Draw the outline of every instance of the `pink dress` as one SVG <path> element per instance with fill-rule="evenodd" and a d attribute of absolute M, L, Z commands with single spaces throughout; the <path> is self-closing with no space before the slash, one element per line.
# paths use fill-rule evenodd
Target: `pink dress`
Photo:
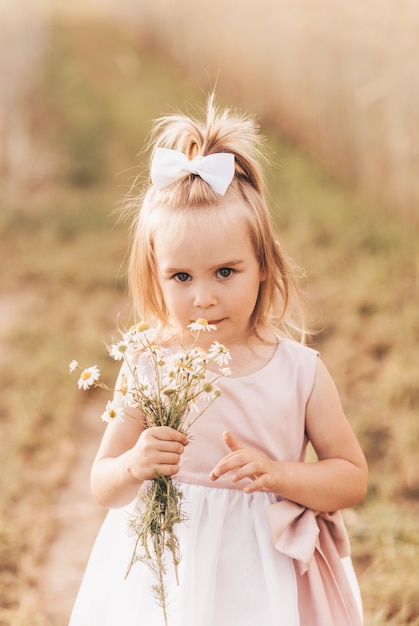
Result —
<path fill-rule="evenodd" d="M 271 458 L 295 461 L 303 461 L 307 442 L 305 431 L 305 409 L 313 384 L 318 352 L 289 340 L 282 340 L 270 362 L 257 372 L 243 377 L 222 379 L 217 382 L 223 394 L 192 426 L 193 441 L 185 450 L 180 471 L 176 478 L 182 486 L 187 521 L 179 525 L 177 533 L 181 543 L 180 586 L 176 585 L 173 572 L 168 567 L 167 584 L 169 591 L 169 626 L 337 626 L 359 626 L 362 622 L 358 585 L 350 562 L 348 542 L 339 512 L 329 515 L 317 514 L 270 493 L 260 492 L 248 495 L 242 491 L 243 484 L 232 484 L 227 474 L 213 483 L 207 478 L 211 470 L 227 452 L 222 435 L 228 428 L 247 446 L 259 449 Z M 109 512 L 96 540 L 73 611 L 69 626 L 164 626 L 162 610 L 156 603 L 150 589 L 153 579 L 148 566 L 137 562 L 125 580 L 125 574 L 133 546 L 127 531 L 128 514 L 138 506 L 137 500 L 127 509 L 116 509 Z"/>

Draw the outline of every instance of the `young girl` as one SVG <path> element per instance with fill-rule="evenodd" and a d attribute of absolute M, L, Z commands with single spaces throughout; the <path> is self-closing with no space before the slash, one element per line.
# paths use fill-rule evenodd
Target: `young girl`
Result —
<path fill-rule="evenodd" d="M 163 615 L 151 592 L 153 576 L 145 563 L 136 562 L 126 579 L 125 574 L 133 546 L 127 530 L 127 514 L 138 506 L 138 494 L 157 473 L 174 477 L 183 492 L 187 518 L 177 529 L 182 555 L 179 586 L 168 571 L 169 626 L 359 626 L 362 622 L 359 592 L 349 556 L 348 539 L 338 510 L 358 503 L 366 495 L 367 462 L 346 419 L 334 384 L 318 353 L 294 339 L 294 304 L 298 296 L 296 283 L 283 252 L 274 235 L 263 192 L 263 179 L 259 162 L 261 144 L 254 120 L 229 110 L 219 111 L 210 97 L 205 122 L 177 115 L 157 121 L 151 168 L 152 183 L 137 207 L 129 272 L 133 298 L 139 318 L 154 323 L 169 350 L 189 347 L 194 339 L 188 325 L 201 317 L 217 327 L 215 332 L 200 334 L 199 343 L 205 348 L 216 339 L 230 350 L 232 375 L 217 382 L 222 394 L 194 424 L 189 437 L 167 427 L 144 428 L 141 418 L 108 425 L 92 468 L 91 487 L 97 502 L 111 509 L 97 538 L 71 618 L 70 626 L 163 626 Z M 310 441 L 319 459 L 315 462 L 305 462 L 306 443 Z"/>

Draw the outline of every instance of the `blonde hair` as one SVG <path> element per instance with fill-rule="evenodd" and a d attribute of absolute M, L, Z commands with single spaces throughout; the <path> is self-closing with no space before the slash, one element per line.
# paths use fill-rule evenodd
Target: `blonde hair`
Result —
<path fill-rule="evenodd" d="M 249 332 L 260 336 L 260 330 L 275 327 L 287 336 L 294 336 L 297 329 L 301 340 L 304 338 L 303 315 L 296 278 L 290 264 L 275 236 L 270 214 L 264 195 L 264 179 L 261 163 L 263 159 L 263 140 L 258 131 L 258 125 L 252 116 L 242 114 L 227 108 L 220 110 L 215 104 L 211 94 L 203 121 L 184 115 L 171 115 L 156 120 L 151 136 L 150 148 L 163 147 L 180 151 L 190 159 L 198 155 L 206 156 L 210 154 L 226 152 L 235 154 L 235 175 L 224 197 L 218 194 L 198 176 L 189 174 L 160 190 L 149 185 L 142 196 L 133 196 L 128 204 L 135 212 L 132 228 L 132 244 L 129 265 L 129 284 L 135 310 L 139 318 L 156 323 L 162 332 L 170 328 L 170 317 L 160 289 L 153 244 L 156 230 L 161 224 L 162 210 L 169 216 L 171 233 L 173 237 L 182 232 L 185 217 L 193 218 L 195 228 L 204 227 L 207 220 L 230 221 L 232 211 L 245 221 L 264 280 L 260 285 L 257 301 L 249 323 Z M 229 212 L 223 209 L 224 203 L 229 203 Z M 231 199 L 239 200 L 231 209 Z M 299 322 L 293 316 L 298 312 Z"/>

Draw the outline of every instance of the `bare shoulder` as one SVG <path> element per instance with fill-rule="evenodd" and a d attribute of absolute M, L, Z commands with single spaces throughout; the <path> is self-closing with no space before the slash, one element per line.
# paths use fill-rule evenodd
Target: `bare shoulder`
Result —
<path fill-rule="evenodd" d="M 338 391 L 332 376 L 327 367 L 319 355 L 316 357 L 316 366 L 312 392 L 310 399 L 314 398 L 316 400 L 327 399 L 322 396 L 325 395 L 335 395 L 340 402 Z"/>
<path fill-rule="evenodd" d="M 316 360 L 316 366 L 313 387 L 306 408 L 306 429 L 308 434 L 312 436 L 319 432 L 322 436 L 326 435 L 328 431 L 336 429 L 340 423 L 346 421 L 346 419 L 339 394 L 333 379 L 322 359 L 319 356 Z"/>
<path fill-rule="evenodd" d="M 346 417 L 339 394 L 334 381 L 326 366 L 319 357 L 316 361 L 316 370 L 312 392 L 306 407 L 306 432 L 319 458 L 329 458 L 333 456 L 344 458 L 360 455 L 360 448 L 354 433 Z"/>

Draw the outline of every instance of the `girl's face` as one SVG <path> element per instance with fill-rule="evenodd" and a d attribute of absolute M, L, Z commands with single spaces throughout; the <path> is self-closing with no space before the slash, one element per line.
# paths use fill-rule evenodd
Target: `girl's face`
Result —
<path fill-rule="evenodd" d="M 164 219 L 155 236 L 154 249 L 161 289 L 171 318 L 184 332 L 190 323 L 202 318 L 217 326 L 217 332 L 201 333 L 200 344 L 207 340 L 210 344 L 215 338 L 229 347 L 244 342 L 248 336 L 249 320 L 256 304 L 260 284 L 263 279 L 244 219 L 233 216 L 230 221 L 209 220 L 205 228 L 197 229 L 185 217 L 185 226 L 181 235 L 174 240 Z"/>

